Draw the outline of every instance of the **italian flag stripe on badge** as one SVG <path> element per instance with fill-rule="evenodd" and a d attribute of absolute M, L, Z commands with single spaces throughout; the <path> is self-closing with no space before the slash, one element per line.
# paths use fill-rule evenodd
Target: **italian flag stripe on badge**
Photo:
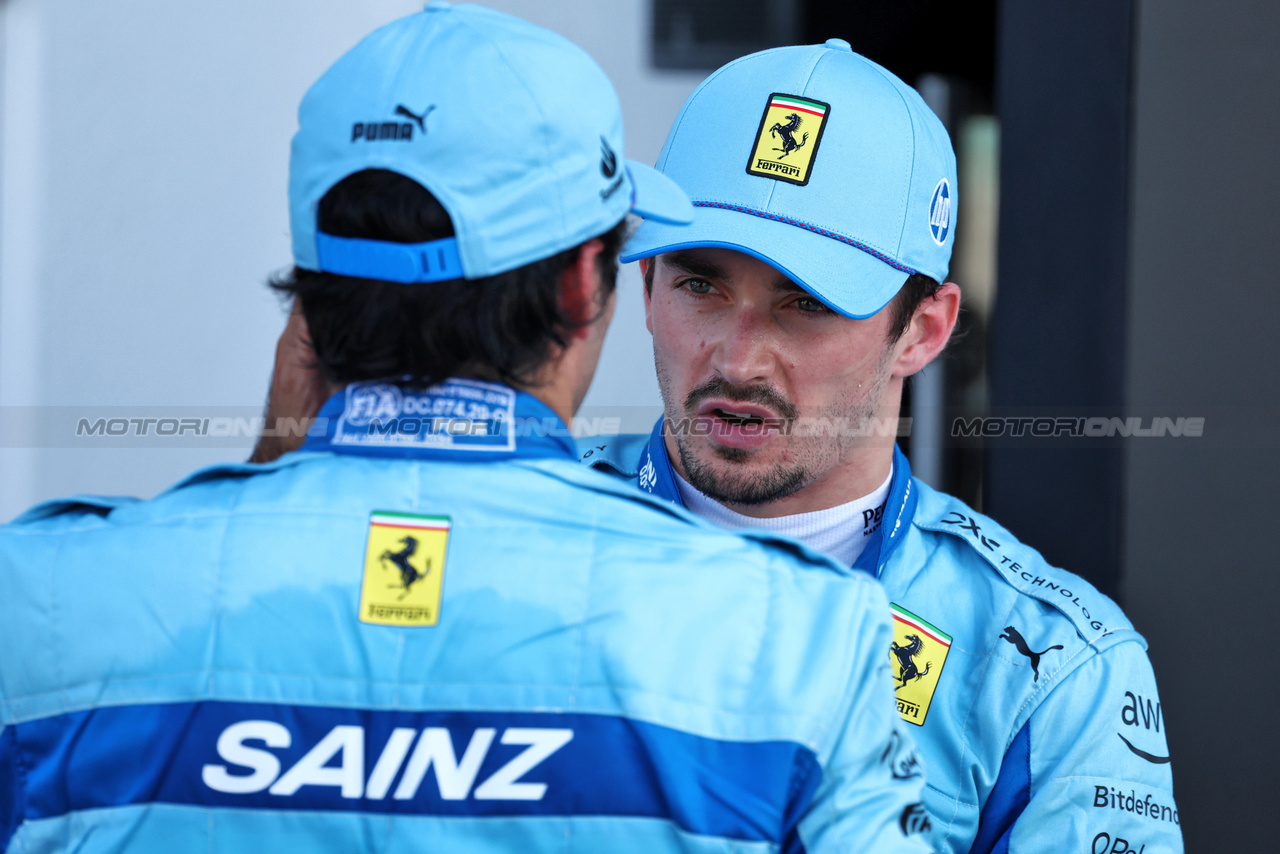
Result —
<path fill-rule="evenodd" d="M 422 516 L 382 512 L 378 512 L 371 515 L 371 525 L 378 526 L 388 526 L 400 528 L 413 528 L 448 531 L 452 522 L 448 516 Z"/>
<path fill-rule="evenodd" d="M 828 107 L 824 104 L 792 96 L 775 95 L 771 100 L 769 106 L 808 113 L 820 117 L 825 116 Z"/>
<path fill-rule="evenodd" d="M 952 637 L 920 618 L 891 603 L 891 608 L 895 620 L 906 624 L 924 634 L 936 642 L 947 648 L 951 645 Z"/>

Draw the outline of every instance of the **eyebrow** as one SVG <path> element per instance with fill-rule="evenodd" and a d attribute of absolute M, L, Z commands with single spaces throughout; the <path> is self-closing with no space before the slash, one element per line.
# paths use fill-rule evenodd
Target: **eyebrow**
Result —
<path fill-rule="evenodd" d="M 712 279 L 725 279 L 729 276 L 724 268 L 693 253 L 686 251 L 676 251 L 662 255 L 662 262 L 687 274 Z M 780 272 L 772 285 L 776 291 L 810 293 Z"/>
<path fill-rule="evenodd" d="M 701 277 L 721 279 L 727 278 L 726 271 L 718 265 L 703 259 L 692 253 L 681 251 L 678 251 L 662 255 L 662 262 L 687 274 Z"/>

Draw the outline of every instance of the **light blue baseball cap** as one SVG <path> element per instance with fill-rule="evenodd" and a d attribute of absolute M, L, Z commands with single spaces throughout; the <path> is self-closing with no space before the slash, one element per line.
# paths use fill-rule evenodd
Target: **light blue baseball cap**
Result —
<path fill-rule="evenodd" d="M 608 231 L 630 212 L 670 224 L 691 221 L 694 213 L 685 194 L 669 179 L 644 164 L 625 160 L 621 110 L 614 88 L 599 66 L 580 48 L 556 34 L 506 14 L 477 6 L 430 2 L 423 11 L 377 29 L 338 60 L 306 93 L 299 109 L 299 127 L 292 144 L 289 191 L 294 261 L 301 268 L 404 282 L 420 282 L 491 276 L 552 256 Z M 434 194 L 450 215 L 457 236 L 421 245 L 349 239 L 317 233 L 319 199 L 342 178 L 366 169 L 388 169 L 412 179 Z"/>
<path fill-rule="evenodd" d="M 689 194 L 696 211 L 693 225 L 677 228 L 654 222 L 643 223 L 622 251 L 625 262 L 686 248 L 725 247 L 757 257 L 779 270 L 842 315 L 861 319 L 882 310 L 914 272 L 945 282 L 954 238 L 956 203 L 956 161 L 946 129 L 915 91 L 885 69 L 853 52 L 848 43 L 834 38 L 823 45 L 785 47 L 748 55 L 717 70 L 690 96 L 672 127 L 656 166 Z"/>

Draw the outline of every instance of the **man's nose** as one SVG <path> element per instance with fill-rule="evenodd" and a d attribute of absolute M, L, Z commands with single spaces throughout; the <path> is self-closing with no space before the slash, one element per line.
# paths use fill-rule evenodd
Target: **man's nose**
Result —
<path fill-rule="evenodd" d="M 745 306 L 735 311 L 728 317 L 722 330 L 723 334 L 717 350 L 717 370 L 727 381 L 737 384 L 747 384 L 771 379 L 775 363 L 773 335 L 771 333 L 772 319 L 768 314 L 753 307 Z"/>

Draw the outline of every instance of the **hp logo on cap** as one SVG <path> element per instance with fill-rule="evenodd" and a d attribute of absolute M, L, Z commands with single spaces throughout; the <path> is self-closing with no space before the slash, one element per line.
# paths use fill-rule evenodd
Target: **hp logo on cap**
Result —
<path fill-rule="evenodd" d="M 944 177 L 936 186 L 931 199 L 929 217 L 930 230 L 934 241 L 940 246 L 944 246 L 950 229 L 951 209 L 951 198 L 948 180 Z"/>

